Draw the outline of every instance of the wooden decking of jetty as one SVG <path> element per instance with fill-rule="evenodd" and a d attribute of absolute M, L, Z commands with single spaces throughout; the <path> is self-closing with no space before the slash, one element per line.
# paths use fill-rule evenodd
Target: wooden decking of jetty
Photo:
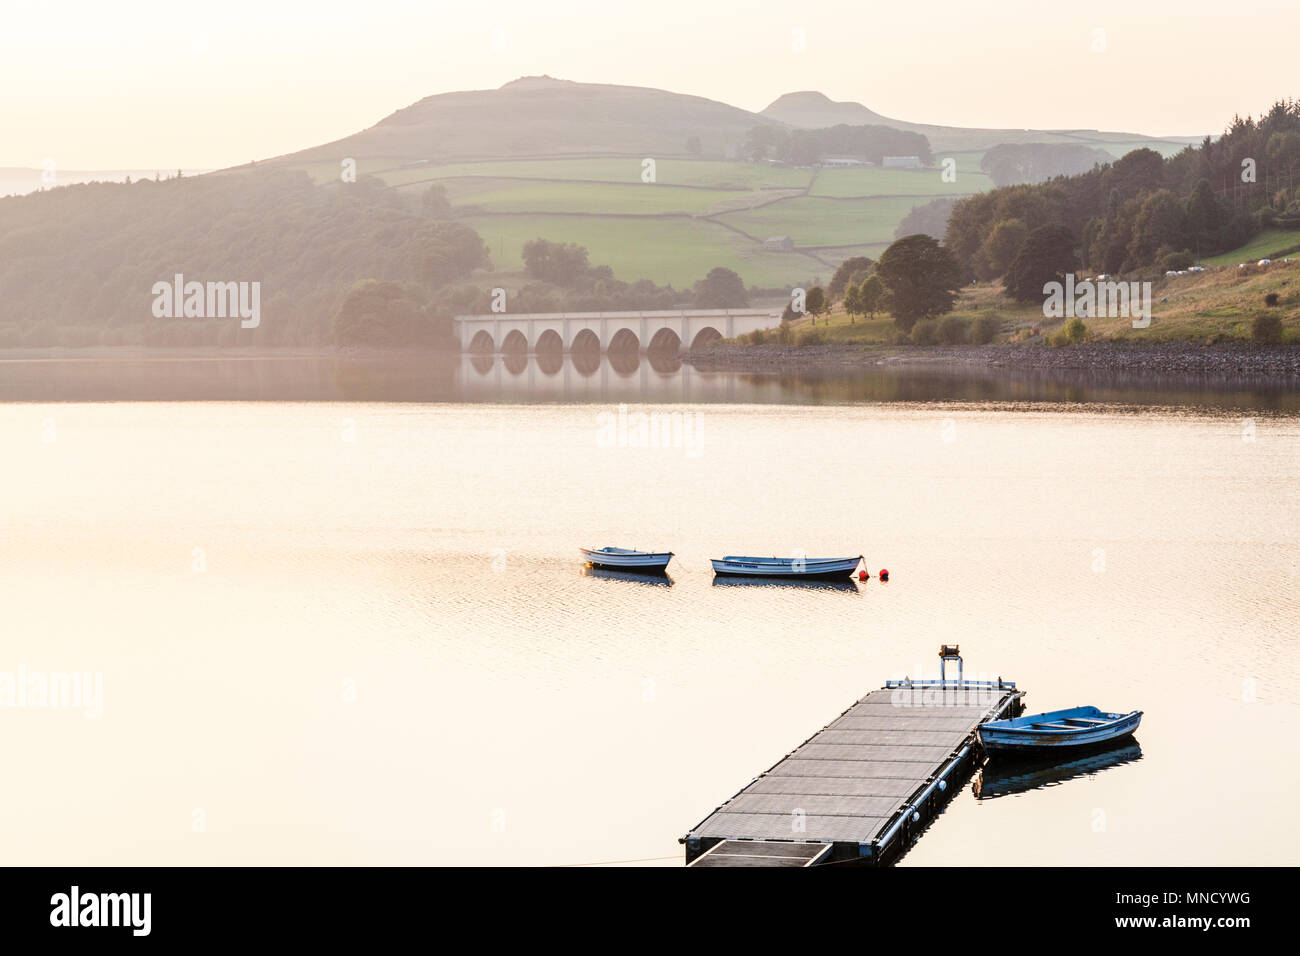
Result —
<path fill-rule="evenodd" d="M 882 863 L 897 854 L 955 790 L 975 759 L 975 729 L 982 721 L 1019 714 L 1023 695 L 1010 681 L 969 682 L 942 680 L 927 682 L 889 682 L 885 688 L 869 693 L 704 819 L 683 838 L 688 866 L 823 865 L 829 863 Z"/>

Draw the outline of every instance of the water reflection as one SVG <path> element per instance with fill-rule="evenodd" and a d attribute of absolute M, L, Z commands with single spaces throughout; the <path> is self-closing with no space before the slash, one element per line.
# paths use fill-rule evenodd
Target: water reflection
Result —
<path fill-rule="evenodd" d="M 588 566 L 583 566 L 580 573 L 585 577 L 615 581 L 621 581 L 639 584 L 648 586 L 671 587 L 674 583 L 673 579 L 666 572 L 648 573 L 610 570 Z"/>
<path fill-rule="evenodd" d="M 763 577 L 759 576 L 741 577 L 718 575 L 713 578 L 713 587 L 751 587 L 774 588 L 793 588 L 803 590 L 822 590 L 861 593 L 857 583 L 851 579 L 839 580 L 798 580 L 782 577 Z"/>
<path fill-rule="evenodd" d="M 552 376 L 560 372 L 564 363 L 564 356 L 561 350 L 543 350 L 536 353 L 535 358 L 539 369 L 543 375 Z"/>
<path fill-rule="evenodd" d="M 0 401 L 92 401 L 169 400 L 450 402 L 469 401 L 525 403 L 572 402 L 812 404 L 927 402 L 1098 403 L 1124 405 L 1179 405 L 1217 409 L 1300 412 L 1300 391 L 1275 381 L 1226 376 L 1180 376 L 1070 369 L 942 369 L 891 366 L 782 373 L 700 371 L 671 352 L 601 354 L 598 350 L 453 354 L 438 352 L 242 353 L 232 348 L 207 354 L 134 351 L 16 350 L 0 355 Z"/>
<path fill-rule="evenodd" d="M 1105 745 L 1062 763 L 1060 756 L 987 762 L 973 777 L 972 792 L 980 800 L 1022 793 L 1058 784 L 1082 776 L 1087 776 L 1142 759 L 1142 754 L 1139 742 L 1131 739 L 1125 743 Z"/>

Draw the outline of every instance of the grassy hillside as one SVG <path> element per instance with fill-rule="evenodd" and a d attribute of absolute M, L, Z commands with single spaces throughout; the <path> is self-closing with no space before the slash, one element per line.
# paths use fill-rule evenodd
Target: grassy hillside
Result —
<path fill-rule="evenodd" d="M 719 264 L 736 270 L 748 284 L 767 288 L 786 287 L 818 276 L 827 277 L 842 260 L 853 255 L 877 256 L 892 239 L 899 221 L 914 207 L 940 196 L 965 195 L 991 187 L 988 177 L 978 171 L 979 152 L 959 156 L 957 182 L 943 183 L 940 170 L 782 168 L 732 160 L 680 159 L 656 160 L 655 183 L 642 183 L 640 159 L 608 157 L 506 160 L 403 166 L 398 157 L 379 157 L 358 163 L 357 174 L 376 177 L 400 193 L 421 193 L 435 183 L 443 186 L 463 221 L 481 231 L 501 272 L 522 271 L 522 242 L 539 237 L 585 245 L 593 263 L 610 265 L 621 279 L 643 278 L 685 289 Z M 337 185 L 339 169 L 334 164 L 308 163 L 300 167 L 322 185 Z M 762 241 L 773 236 L 789 236 L 797 243 L 794 253 L 764 249 Z"/>
<path fill-rule="evenodd" d="M 1190 341 L 1195 342 L 1250 341 L 1253 316 L 1267 312 L 1282 316 L 1285 343 L 1300 343 L 1300 261 L 1276 264 L 1265 269 L 1217 268 L 1204 273 L 1160 279 L 1153 284 L 1154 307 L 1151 325 L 1145 329 L 1132 329 L 1131 318 L 1085 319 L 1091 339 L 1134 342 Z M 1020 304 L 1005 297 L 1000 286 L 986 283 L 964 289 L 952 314 L 970 321 L 988 315 L 1001 323 L 1000 341 L 1041 341 L 1064 324 L 1064 320 L 1045 320 L 1040 304 Z M 839 311 L 826 318 L 799 320 L 791 325 L 796 339 L 815 325 L 819 337 L 827 342 L 869 346 L 893 343 L 899 333 L 892 319 L 885 314 L 869 320 L 859 317 L 851 323 L 848 316 Z M 1265 295 L 1278 294 L 1278 306 L 1265 306 Z"/>
<path fill-rule="evenodd" d="M 641 158 L 606 156 L 499 160 L 411 165 L 394 155 L 358 161 L 357 175 L 375 177 L 400 194 L 418 195 L 434 184 L 443 185 L 461 220 L 481 232 L 492 252 L 495 269 L 505 275 L 522 272 L 521 245 L 538 237 L 587 246 L 592 263 L 611 265 L 619 279 L 646 279 L 687 289 L 716 265 L 735 269 L 748 284 L 774 289 L 829 276 L 842 260 L 853 255 L 877 256 L 893 238 L 898 222 L 914 207 L 937 197 L 970 194 L 990 187 L 989 178 L 978 170 L 980 152 L 957 155 L 957 182 L 943 183 L 940 169 L 912 170 L 871 168 L 820 169 L 779 167 L 731 160 L 679 158 L 656 159 L 654 183 L 643 183 Z M 340 166 L 327 162 L 308 162 L 298 166 L 323 187 L 338 187 Z M 773 236 L 789 236 L 797 243 L 794 253 L 765 249 L 762 241 Z"/>
<path fill-rule="evenodd" d="M 713 266 L 732 268 L 749 282 L 769 289 L 806 280 L 816 274 L 828 279 L 832 270 L 820 259 L 794 253 L 767 252 L 759 245 L 709 219 L 691 217 L 626 219 L 621 217 L 495 215 L 469 217 L 461 221 L 477 231 L 487 245 L 497 270 L 509 273 L 523 273 L 522 246 L 526 241 L 541 237 L 556 241 L 581 243 L 591 251 L 591 262 L 612 266 L 616 276 L 629 278 L 652 277 L 657 282 L 686 290 Z"/>
<path fill-rule="evenodd" d="M 722 222 L 760 240 L 766 237 L 781 235 L 790 236 L 800 247 L 838 246 L 871 243 L 890 243 L 899 221 L 918 200 L 910 197 L 895 197 L 871 199 L 833 199 L 821 197 L 799 196 L 747 211 L 723 214 L 717 218 Z"/>
<path fill-rule="evenodd" d="M 838 197 L 908 196 L 919 196 L 928 199 L 942 196 L 963 195 L 992 188 L 991 179 L 976 166 L 973 170 L 963 168 L 962 162 L 958 160 L 955 182 L 945 182 L 942 177 L 942 168 L 919 170 L 871 168 L 841 168 L 820 170 L 811 189 L 812 195 Z"/>
<path fill-rule="evenodd" d="M 425 98 L 352 137 L 259 164 L 302 169 L 319 185 L 339 184 L 342 160 L 354 160 L 358 175 L 377 177 L 394 190 L 410 195 L 441 182 L 462 219 L 483 231 L 500 273 L 520 271 L 519 249 L 527 239 L 544 238 L 584 244 L 593 263 L 611 265 L 621 280 L 647 279 L 686 288 L 715 266 L 734 268 L 748 284 L 774 289 L 828 275 L 848 255 L 879 255 L 909 211 L 938 197 L 956 197 L 986 191 L 993 183 L 979 168 L 985 150 L 1000 142 L 1087 142 L 1119 154 L 1143 144 L 1173 152 L 1182 144 L 1122 133 L 962 130 L 883 119 L 859 104 L 835 104 L 819 94 L 791 94 L 758 115 L 706 99 L 657 90 L 529 77 L 489 90 L 443 94 Z M 936 161 L 956 160 L 957 181 L 944 182 L 940 169 L 792 168 L 742 161 L 745 134 L 758 125 L 828 126 L 838 123 L 883 124 L 930 135 Z M 797 244 L 794 253 L 764 249 L 764 239 L 787 235 Z M 654 183 L 642 182 L 644 159 L 655 159 Z"/>
<path fill-rule="evenodd" d="M 1263 231 L 1247 244 L 1229 252 L 1203 260 L 1204 264 L 1214 266 L 1236 266 L 1243 262 L 1252 263 L 1264 258 L 1293 254 L 1300 250 L 1300 231 L 1272 229 Z"/>
<path fill-rule="evenodd" d="M 358 173 L 377 175 L 393 186 L 466 177 L 522 178 L 547 181 L 596 182 L 642 185 L 642 158 L 595 156 L 583 158 L 507 160 L 423 165 L 403 168 L 400 157 L 384 157 L 358 162 Z M 777 188 L 806 188 L 812 180 L 814 170 L 763 166 L 746 162 L 677 158 L 655 159 L 656 184 L 734 190 Z M 317 182 L 337 182 L 339 177 L 339 163 L 302 165 Z"/>

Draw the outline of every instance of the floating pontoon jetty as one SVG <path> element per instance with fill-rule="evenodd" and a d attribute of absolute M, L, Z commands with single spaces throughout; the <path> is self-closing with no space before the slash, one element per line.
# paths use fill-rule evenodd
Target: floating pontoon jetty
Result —
<path fill-rule="evenodd" d="M 709 815 L 682 838 L 688 866 L 810 866 L 832 864 L 881 864 L 894 858 L 921 831 L 971 770 L 976 754 L 975 728 L 984 721 L 1019 715 L 1024 694 L 1010 681 L 963 681 L 958 647 L 945 645 L 940 650 L 940 679 L 888 681 L 884 688 L 869 693 Z M 958 679 L 946 680 L 945 665 L 952 660 L 958 664 Z"/>

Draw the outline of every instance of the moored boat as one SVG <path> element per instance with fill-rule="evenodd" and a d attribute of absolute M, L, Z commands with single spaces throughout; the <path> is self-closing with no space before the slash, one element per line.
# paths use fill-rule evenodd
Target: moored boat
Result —
<path fill-rule="evenodd" d="M 650 552 L 614 547 L 607 547 L 599 549 L 579 548 L 589 563 L 596 568 L 654 573 L 664 571 L 673 556 L 673 552 Z"/>
<path fill-rule="evenodd" d="M 860 556 L 846 558 L 791 558 L 736 556 L 727 556 L 721 559 L 710 559 L 715 574 L 729 576 L 800 579 L 831 579 L 851 576 L 864 557 Z"/>
<path fill-rule="evenodd" d="M 990 754 L 1040 754 L 1108 743 L 1132 735 L 1140 723 L 1142 712 L 1116 713 L 1105 712 L 1095 707 L 1086 706 L 982 723 L 977 729 L 977 736 L 984 750 Z"/>

